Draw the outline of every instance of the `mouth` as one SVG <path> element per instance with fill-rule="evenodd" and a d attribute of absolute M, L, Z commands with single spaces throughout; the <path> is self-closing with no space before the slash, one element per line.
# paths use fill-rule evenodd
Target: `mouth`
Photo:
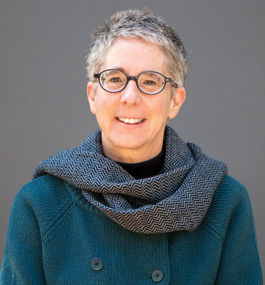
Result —
<path fill-rule="evenodd" d="M 144 119 L 128 118 L 117 117 L 118 120 L 127 124 L 137 124 L 143 121 Z"/>

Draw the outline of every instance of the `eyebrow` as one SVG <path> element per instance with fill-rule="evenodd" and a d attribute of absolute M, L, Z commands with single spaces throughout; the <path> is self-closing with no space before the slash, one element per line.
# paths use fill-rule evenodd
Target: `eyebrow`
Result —
<path fill-rule="evenodd" d="M 109 69 L 114 69 L 119 70 L 123 72 L 128 76 L 129 76 L 124 68 L 120 67 L 114 67 L 110 68 L 106 68 Z M 161 72 L 153 70 L 144 70 L 140 72 L 136 75 L 132 75 L 132 76 L 136 76 L 144 72 L 157 72 L 163 74 Z"/>
<path fill-rule="evenodd" d="M 113 67 L 111 68 L 106 68 L 109 69 L 114 69 L 119 70 L 125 73 L 126 73 L 124 68 L 120 67 Z"/>

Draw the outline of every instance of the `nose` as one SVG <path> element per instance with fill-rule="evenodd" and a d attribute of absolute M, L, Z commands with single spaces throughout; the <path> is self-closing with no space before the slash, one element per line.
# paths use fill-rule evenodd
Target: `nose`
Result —
<path fill-rule="evenodd" d="M 130 80 L 125 88 L 122 92 L 121 101 L 121 103 L 131 105 L 139 105 L 141 102 L 141 93 L 137 86 L 136 82 L 134 80 Z"/>

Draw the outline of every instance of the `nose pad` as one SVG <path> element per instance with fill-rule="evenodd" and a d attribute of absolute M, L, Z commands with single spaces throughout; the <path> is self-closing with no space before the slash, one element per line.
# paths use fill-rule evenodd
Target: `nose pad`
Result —
<path fill-rule="evenodd" d="M 121 103 L 125 103 L 131 105 L 136 105 L 140 104 L 141 100 L 141 94 L 140 90 L 139 90 L 136 82 L 134 79 L 130 79 L 128 82 L 127 86 L 125 88 L 122 92 L 121 101 Z"/>

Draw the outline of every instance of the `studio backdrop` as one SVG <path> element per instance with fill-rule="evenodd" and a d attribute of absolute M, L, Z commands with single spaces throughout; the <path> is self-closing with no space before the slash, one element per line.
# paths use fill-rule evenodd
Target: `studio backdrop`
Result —
<path fill-rule="evenodd" d="M 184 43 L 189 53 L 191 69 L 186 82 L 187 98 L 179 114 L 169 123 L 185 141 L 194 142 L 202 148 L 203 152 L 216 159 L 224 162 L 228 165 L 229 173 L 247 187 L 252 202 L 261 262 L 265 273 L 264 181 L 265 141 L 265 79 L 265 38 L 264 34 L 265 20 L 265 2 L 261 0 L 250 1 L 246 0 L 237 1 L 233 0 L 214 1 L 210 0 L 170 0 L 136 0 L 132 1 L 118 0 L 34 1 L 2 0 L 0 6 L 0 177 L 1 184 L 0 199 L 0 261 L 3 257 L 8 220 L 12 202 L 18 190 L 31 179 L 32 173 L 39 162 L 62 149 L 76 147 L 92 132 L 98 128 L 95 117 L 90 112 L 86 96 L 86 86 L 85 59 L 90 40 L 90 35 L 100 23 L 118 10 L 148 7 L 157 14 L 161 15 L 177 32 Z"/>

